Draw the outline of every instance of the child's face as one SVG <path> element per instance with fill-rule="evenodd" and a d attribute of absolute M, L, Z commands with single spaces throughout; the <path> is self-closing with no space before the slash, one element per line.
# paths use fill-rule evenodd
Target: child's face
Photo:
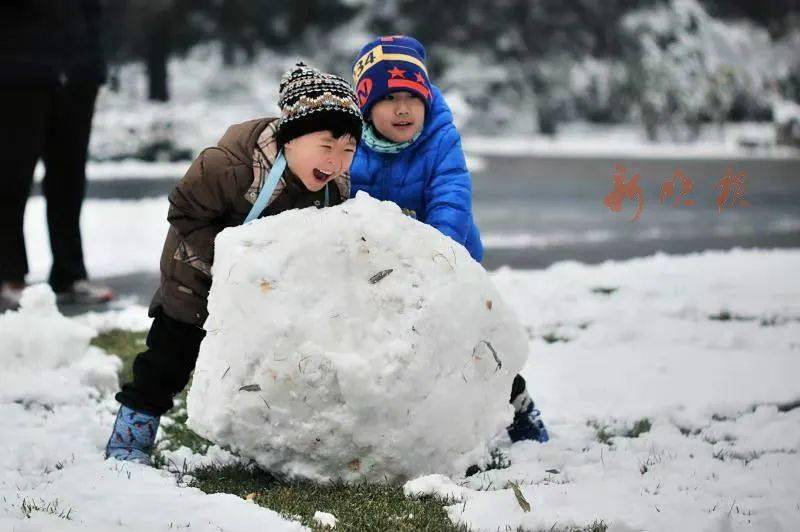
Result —
<path fill-rule="evenodd" d="M 424 127 L 425 113 L 425 106 L 422 100 L 407 91 L 392 92 L 375 104 L 370 111 L 370 118 L 374 126 L 381 135 L 396 143 L 403 143 L 412 139 Z"/>
<path fill-rule="evenodd" d="M 346 134 L 335 139 L 330 131 L 318 131 L 298 137 L 286 143 L 284 147 L 285 158 L 290 169 L 302 182 L 308 190 L 314 192 L 323 188 L 325 184 L 349 170 L 355 152 L 356 142 L 352 136 Z"/>

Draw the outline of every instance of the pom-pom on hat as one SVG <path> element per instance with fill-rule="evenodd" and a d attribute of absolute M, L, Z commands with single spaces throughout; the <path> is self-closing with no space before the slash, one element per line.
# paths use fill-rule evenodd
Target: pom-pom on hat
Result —
<path fill-rule="evenodd" d="M 353 66 L 353 80 L 359 104 L 364 115 L 368 115 L 371 106 L 391 92 L 407 91 L 419 97 L 425 103 L 426 111 L 430 109 L 432 97 L 431 88 L 425 63 L 426 53 L 422 43 L 411 37 L 398 35 L 381 37 L 365 45 L 358 54 Z"/>
<path fill-rule="evenodd" d="M 277 131 L 277 141 L 280 146 L 293 139 L 306 134 L 318 131 L 332 131 L 337 137 L 343 134 L 349 134 L 359 141 L 361 137 L 363 117 L 359 108 L 356 96 L 350 84 L 339 76 L 322 72 L 303 63 L 298 63 L 282 76 L 279 88 L 279 98 L 278 105 L 281 111 L 281 116 Z"/>

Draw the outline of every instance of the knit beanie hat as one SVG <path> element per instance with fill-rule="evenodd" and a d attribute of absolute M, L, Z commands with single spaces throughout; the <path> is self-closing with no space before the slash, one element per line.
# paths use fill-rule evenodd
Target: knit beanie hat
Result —
<path fill-rule="evenodd" d="M 356 95 L 347 81 L 335 75 L 325 73 L 301 63 L 297 63 L 294 67 L 285 73 L 280 80 L 278 105 L 281 111 L 281 118 L 277 127 L 276 140 L 279 146 L 283 146 L 286 142 L 306 134 L 319 131 L 331 131 L 337 138 L 344 134 L 350 134 L 358 142 L 361 138 L 363 118 L 357 103 Z"/>
<path fill-rule="evenodd" d="M 411 37 L 398 35 L 381 37 L 365 45 L 358 54 L 353 67 L 353 78 L 359 104 L 364 115 L 368 115 L 371 106 L 391 92 L 407 91 L 417 96 L 425 103 L 426 111 L 429 111 L 432 98 L 431 87 L 425 64 L 426 54 L 423 44 Z"/>

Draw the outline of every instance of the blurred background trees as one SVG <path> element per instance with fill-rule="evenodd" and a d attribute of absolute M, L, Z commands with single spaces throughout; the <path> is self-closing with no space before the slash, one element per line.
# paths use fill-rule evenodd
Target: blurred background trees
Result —
<path fill-rule="evenodd" d="M 449 0 L 434 3 L 429 0 L 300 0 L 274 3 L 266 0 L 108 0 L 109 55 L 114 65 L 137 61 L 146 64 L 149 99 L 162 102 L 170 99 L 168 59 L 185 54 L 198 44 L 218 43 L 225 68 L 251 65 L 259 52 L 309 57 L 319 66 L 344 74 L 359 46 L 375 35 L 405 33 L 418 37 L 429 50 L 429 67 L 437 84 L 456 91 L 471 110 L 470 119 L 483 132 L 508 131 L 556 133 L 560 123 L 577 120 L 605 123 L 639 123 L 653 140 L 693 140 L 701 124 L 741 120 L 771 120 L 775 101 L 800 103 L 800 0 L 727 1 L 699 0 Z"/>

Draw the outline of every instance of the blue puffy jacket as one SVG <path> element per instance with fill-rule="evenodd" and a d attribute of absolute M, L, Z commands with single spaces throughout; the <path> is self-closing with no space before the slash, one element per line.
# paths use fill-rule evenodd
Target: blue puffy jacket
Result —
<path fill-rule="evenodd" d="M 352 182 L 351 191 L 352 197 L 361 189 L 376 199 L 393 201 L 402 208 L 415 211 L 418 220 L 432 226 L 465 247 L 476 261 L 481 262 L 483 255 L 483 248 L 478 230 L 473 220 L 471 181 L 461 146 L 460 136 L 455 127 L 451 111 L 437 87 L 433 86 L 433 100 L 420 137 L 411 145 L 397 154 L 379 153 L 360 143 L 350 169 Z"/>

